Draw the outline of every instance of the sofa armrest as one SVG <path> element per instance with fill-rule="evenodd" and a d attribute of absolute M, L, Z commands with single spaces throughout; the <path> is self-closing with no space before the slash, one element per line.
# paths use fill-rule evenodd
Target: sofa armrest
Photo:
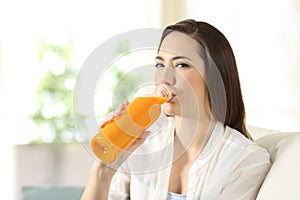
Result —
<path fill-rule="evenodd" d="M 273 163 L 271 168 L 261 188 L 257 197 L 258 200 L 281 199 L 287 199 L 291 200 L 296 199 L 300 199 L 300 191 L 299 187 L 300 183 L 300 133 L 278 133 L 274 134 L 267 135 L 257 139 L 256 142 L 258 145 L 266 149 L 270 154 L 272 163 Z"/>

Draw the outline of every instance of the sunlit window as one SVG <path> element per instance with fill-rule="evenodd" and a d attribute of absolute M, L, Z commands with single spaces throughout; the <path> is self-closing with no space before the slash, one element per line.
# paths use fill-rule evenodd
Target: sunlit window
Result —
<path fill-rule="evenodd" d="M 62 131 L 58 126 L 60 122 L 52 122 L 57 128 L 53 129 L 49 123 L 38 126 L 39 115 L 49 119 L 53 116 L 61 116 L 65 109 L 63 104 L 53 100 L 54 92 L 50 95 L 37 98 L 37 91 L 41 85 L 41 78 L 47 76 L 52 82 L 45 86 L 48 79 L 44 79 L 44 88 L 49 87 L 59 80 L 53 78 L 65 73 L 67 61 L 75 74 L 73 77 L 65 77 L 64 84 L 66 91 L 72 91 L 74 84 L 74 77 L 89 54 L 100 44 L 118 34 L 131 30 L 140 28 L 159 27 L 160 23 L 159 1 L 142 1 L 134 0 L 129 4 L 136 8 L 133 13 L 126 1 L 106 1 L 104 4 L 100 1 L 89 0 L 76 2 L 72 1 L 54 1 L 44 2 L 34 1 L 30 2 L 14 1 L 0 2 L 0 119 L 0 133 L 6 133 L 4 143 L 18 144 L 27 143 L 32 141 L 49 142 L 55 141 L 55 133 Z M 70 141 L 71 133 L 66 133 L 58 141 L 66 142 Z M 69 55 L 60 55 L 60 51 L 69 47 Z M 44 107 L 39 107 L 39 103 L 49 101 Z M 35 114 L 34 121 L 30 115 Z M 62 130 L 67 126 L 61 125 Z"/>

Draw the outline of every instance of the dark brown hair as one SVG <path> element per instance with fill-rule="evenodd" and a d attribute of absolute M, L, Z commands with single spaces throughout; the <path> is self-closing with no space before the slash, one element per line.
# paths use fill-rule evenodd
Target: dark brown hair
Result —
<path fill-rule="evenodd" d="M 190 37 L 199 43 L 199 54 L 205 62 L 205 79 L 208 91 L 210 105 L 214 118 L 222 122 L 226 125 L 239 131 L 248 138 L 251 138 L 246 129 L 245 122 L 245 109 L 241 90 L 239 77 L 235 59 L 231 46 L 225 36 L 217 29 L 208 23 L 195 21 L 191 19 L 187 19 L 165 28 L 161 39 L 161 43 L 170 32 L 177 31 L 183 33 Z"/>

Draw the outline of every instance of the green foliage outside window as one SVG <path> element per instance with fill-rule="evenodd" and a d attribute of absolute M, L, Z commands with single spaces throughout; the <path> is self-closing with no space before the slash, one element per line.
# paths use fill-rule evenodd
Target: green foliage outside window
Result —
<path fill-rule="evenodd" d="M 52 54 L 62 61 L 63 65 L 63 69 L 60 69 L 58 73 L 50 69 L 45 72 L 41 78 L 36 91 L 37 108 L 29 118 L 42 130 L 44 129 L 40 127 L 46 127 L 47 131 L 51 133 L 53 137 L 45 136 L 45 132 L 41 131 L 39 134 L 31 143 L 68 143 L 77 142 L 76 129 L 73 117 L 73 96 L 74 84 L 76 79 L 77 73 L 72 63 L 73 49 L 71 41 L 64 45 L 56 45 L 47 43 L 41 39 L 38 58 L 41 63 L 48 53 Z M 119 104 L 124 102 L 128 97 L 128 91 L 131 91 L 136 88 L 139 81 L 138 77 L 128 75 L 116 65 L 113 65 L 109 67 L 110 69 L 110 74 L 115 83 L 111 85 L 110 91 L 115 92 L 114 99 L 114 103 Z M 129 41 L 125 40 L 117 45 L 114 55 L 130 56 L 129 49 Z M 115 108 L 113 104 L 112 106 L 108 107 L 106 112 L 101 114 L 100 118 L 104 116 Z M 122 81 L 122 85 L 118 85 L 118 81 L 125 77 L 126 76 L 126 79 Z M 72 87 L 67 86 L 71 84 Z"/>
<path fill-rule="evenodd" d="M 73 47 L 71 41 L 64 45 L 59 45 L 49 44 L 42 40 L 40 40 L 40 45 L 38 58 L 41 63 L 47 54 L 50 53 L 57 57 L 63 64 L 63 69 L 59 69 L 59 72 L 54 72 L 53 70 L 49 69 L 45 72 L 41 78 L 36 91 L 37 108 L 33 114 L 30 117 L 37 126 L 46 128 L 40 130 L 47 130 L 52 133 L 52 137 L 45 138 L 44 132 L 40 132 L 39 135 L 32 143 L 51 143 L 72 142 L 76 141 L 76 137 L 73 132 L 75 128 L 72 113 L 72 102 L 73 88 L 76 76 L 76 72 L 72 64 L 72 59 Z M 49 66 L 53 68 L 58 66 Z"/>

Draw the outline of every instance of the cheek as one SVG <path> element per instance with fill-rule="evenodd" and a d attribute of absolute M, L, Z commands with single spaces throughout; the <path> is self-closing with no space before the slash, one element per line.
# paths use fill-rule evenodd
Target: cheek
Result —
<path fill-rule="evenodd" d="M 161 78 L 160 79 L 161 75 L 161 72 L 160 74 L 159 70 L 156 69 L 154 79 L 154 80 L 157 84 L 159 82 Z"/>
<path fill-rule="evenodd" d="M 194 92 L 194 95 L 198 97 L 203 98 L 205 94 L 206 89 L 206 85 L 205 81 L 201 75 L 200 75 L 196 72 L 192 73 L 190 73 L 185 75 L 185 78 L 189 84 L 189 87 L 191 87 L 193 92 Z"/>

